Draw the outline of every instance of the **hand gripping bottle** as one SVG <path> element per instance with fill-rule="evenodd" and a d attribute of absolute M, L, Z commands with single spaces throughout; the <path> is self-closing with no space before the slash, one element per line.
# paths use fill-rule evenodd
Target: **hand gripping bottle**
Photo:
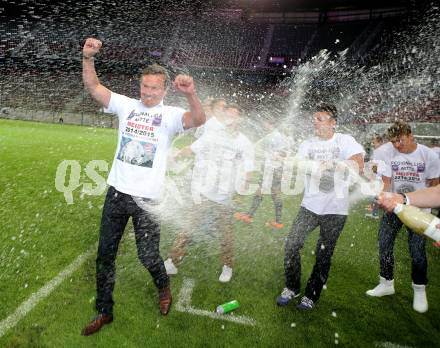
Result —
<path fill-rule="evenodd" d="M 416 207 L 409 205 L 397 204 L 395 208 L 394 207 L 394 212 L 404 224 L 408 227 L 413 231 L 418 234 L 424 235 L 435 240 L 436 241 L 440 241 L 440 229 L 436 228 L 436 225 L 440 224 L 440 219 L 431 214 L 424 211 Z"/>
<path fill-rule="evenodd" d="M 237 300 L 233 300 L 233 301 L 228 302 L 218 306 L 215 311 L 219 314 L 224 314 L 236 309 L 237 308 L 239 307 L 239 303 Z"/>

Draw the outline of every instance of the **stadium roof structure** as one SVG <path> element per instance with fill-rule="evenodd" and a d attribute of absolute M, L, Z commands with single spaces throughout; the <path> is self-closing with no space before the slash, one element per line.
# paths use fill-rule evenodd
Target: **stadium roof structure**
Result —
<path fill-rule="evenodd" d="M 239 6 L 237 7 L 251 9 L 259 11 L 293 11 L 316 10 L 320 9 L 324 10 L 344 8 L 355 8 L 360 9 L 396 6 L 406 6 L 410 5 L 412 1 L 404 0 L 372 0 L 368 1 L 358 0 L 274 0 L 276 1 L 268 0 L 234 0 L 224 1 L 220 0 L 216 1 L 213 2 Z"/>
<path fill-rule="evenodd" d="M 0 16 L 12 17 L 26 15 L 44 15 L 62 10 L 64 8 L 74 7 L 78 9 L 83 8 L 89 8 L 97 6 L 103 9 L 114 7 L 122 7 L 128 3 L 140 3 L 139 11 L 166 10 L 170 11 L 186 9 L 197 11 L 198 9 L 203 10 L 219 8 L 239 9 L 252 12 L 285 12 L 319 10 L 346 9 L 366 9 L 390 7 L 396 6 L 401 7 L 415 8 L 430 2 L 426 0 L 371 0 L 367 1 L 361 0 L 127 0 L 123 1 L 79 0 L 18 0 L 14 1 L 4 0 L 0 0 Z"/>

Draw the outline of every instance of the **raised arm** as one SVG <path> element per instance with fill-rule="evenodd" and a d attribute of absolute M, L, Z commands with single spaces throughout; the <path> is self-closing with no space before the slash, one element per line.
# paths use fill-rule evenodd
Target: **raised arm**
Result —
<path fill-rule="evenodd" d="M 83 49 L 83 63 L 82 61 L 83 69 L 82 76 L 84 85 L 87 91 L 91 94 L 92 98 L 102 106 L 107 108 L 110 101 L 111 91 L 101 84 L 97 76 L 94 63 L 94 57 L 99 51 L 102 45 L 102 42 L 96 39 L 92 38 L 88 38 L 85 43 Z"/>
<path fill-rule="evenodd" d="M 206 117 L 201 103 L 196 93 L 194 82 L 192 77 L 185 75 L 178 75 L 175 79 L 173 84 L 177 91 L 178 91 L 185 95 L 189 104 L 190 111 L 185 113 L 183 117 L 183 123 L 184 129 L 190 129 L 188 128 L 198 127 L 204 124 L 206 120 Z"/>

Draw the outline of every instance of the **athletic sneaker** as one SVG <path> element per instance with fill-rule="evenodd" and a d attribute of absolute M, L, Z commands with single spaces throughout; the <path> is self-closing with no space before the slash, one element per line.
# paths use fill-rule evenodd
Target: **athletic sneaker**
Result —
<path fill-rule="evenodd" d="M 395 294 L 394 282 L 394 278 L 393 280 L 388 280 L 380 276 L 380 281 L 378 285 L 374 288 L 366 291 L 366 295 L 376 297 L 381 297 Z"/>
<path fill-rule="evenodd" d="M 298 297 L 300 295 L 298 294 L 297 294 L 293 291 L 287 288 L 284 288 L 282 292 L 276 301 L 278 306 L 285 306 L 294 298 Z"/>
<path fill-rule="evenodd" d="M 266 226 L 269 227 L 271 227 L 277 229 L 282 229 L 284 226 L 284 224 L 280 223 L 275 222 L 277 221 L 268 221 L 267 223 L 266 221 Z"/>
<path fill-rule="evenodd" d="M 428 303 L 426 294 L 425 285 L 419 285 L 412 283 L 412 286 L 414 290 L 413 307 L 414 310 L 420 313 L 425 313 L 428 309 Z"/>
<path fill-rule="evenodd" d="M 240 213 L 238 212 L 234 214 L 234 217 L 235 219 L 249 224 L 250 222 L 251 224 L 253 220 L 251 216 L 245 213 Z"/>
<path fill-rule="evenodd" d="M 224 265 L 222 269 L 222 272 L 220 276 L 219 277 L 219 281 L 225 283 L 230 281 L 232 277 L 232 268 L 226 265 Z"/>
<path fill-rule="evenodd" d="M 178 273 L 178 269 L 177 268 L 174 264 L 171 258 L 168 258 L 164 263 L 166 269 L 166 273 L 169 275 L 176 275 Z"/>
<path fill-rule="evenodd" d="M 375 219 L 379 219 L 379 216 L 376 214 L 371 213 L 367 213 L 366 212 L 365 217 L 367 217 Z"/>
<path fill-rule="evenodd" d="M 314 304 L 313 300 L 312 300 L 305 296 L 304 295 L 301 299 L 300 303 L 295 307 L 300 310 L 311 310 L 314 308 Z"/>

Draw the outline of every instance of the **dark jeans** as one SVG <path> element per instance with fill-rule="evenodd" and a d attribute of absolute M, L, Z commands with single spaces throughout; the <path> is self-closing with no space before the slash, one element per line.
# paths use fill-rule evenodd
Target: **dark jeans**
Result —
<path fill-rule="evenodd" d="M 166 273 L 163 261 L 159 253 L 160 233 L 160 226 L 152 214 L 140 208 L 135 202 L 131 196 L 117 191 L 114 187 L 110 187 L 107 193 L 103 209 L 100 232 L 98 252 L 96 262 L 96 273 L 97 291 L 96 308 L 99 313 L 112 314 L 113 301 L 112 294 L 115 282 L 115 261 L 119 244 L 125 228 L 130 217 L 132 217 L 137 248 L 138 256 L 142 264 L 147 268 L 151 275 L 157 288 L 161 289 L 169 286 L 169 279 Z"/>
<path fill-rule="evenodd" d="M 297 216 L 293 224 L 285 245 L 285 254 L 284 263 L 286 282 L 286 287 L 292 290 L 296 293 L 300 293 L 301 269 L 301 260 L 300 251 L 303 247 L 306 238 L 316 227 L 320 226 L 320 233 L 315 252 L 316 260 L 313 270 L 308 280 L 304 295 L 315 302 L 319 299 L 323 286 L 327 280 L 331 264 L 331 259 L 338 239 L 346 221 L 346 216 L 333 214 L 323 215 L 316 214 L 301 206 Z"/>
<path fill-rule="evenodd" d="M 393 278 L 394 258 L 393 251 L 395 239 L 403 224 L 394 213 L 384 213 L 381 222 L 379 229 L 379 248 L 380 270 L 380 275 L 387 280 L 392 280 Z M 413 283 L 420 285 L 427 285 L 427 261 L 425 249 L 426 239 L 421 235 L 419 235 L 408 229 L 408 241 L 409 249 L 412 260 L 412 277 Z"/>
<path fill-rule="evenodd" d="M 282 223 L 282 212 L 283 204 L 281 196 L 281 187 L 282 175 L 283 173 L 282 168 L 275 168 L 273 173 L 271 190 L 271 194 L 275 209 L 275 223 Z M 249 216 L 253 217 L 256 211 L 260 205 L 263 200 L 262 188 L 264 176 L 260 180 L 259 184 L 260 188 L 256 193 L 252 202 L 251 208 L 248 213 Z"/>

